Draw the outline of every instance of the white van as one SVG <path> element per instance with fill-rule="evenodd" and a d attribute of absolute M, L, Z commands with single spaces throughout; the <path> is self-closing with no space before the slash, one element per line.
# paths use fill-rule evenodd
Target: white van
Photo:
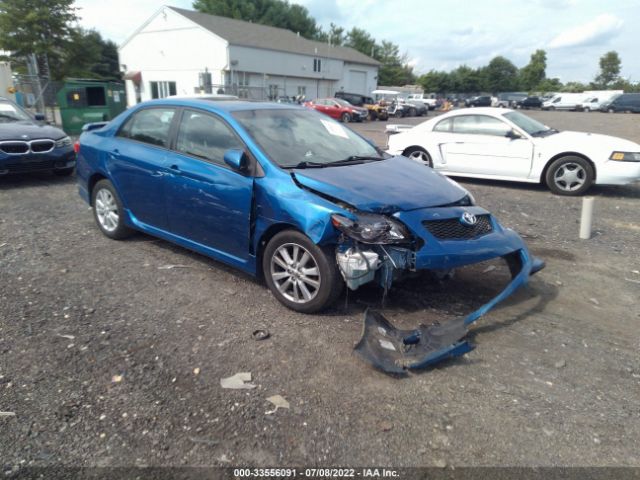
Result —
<path fill-rule="evenodd" d="M 586 112 L 595 111 L 600 110 L 603 104 L 610 102 L 614 97 L 618 96 L 623 93 L 623 90 L 610 90 L 606 91 L 597 91 L 585 92 L 585 94 L 589 94 L 588 98 L 586 98 L 580 106 L 580 109 Z"/>
<path fill-rule="evenodd" d="M 544 110 L 578 110 L 587 97 L 584 93 L 562 93 L 556 95 L 549 100 L 544 102 L 542 108 Z"/>

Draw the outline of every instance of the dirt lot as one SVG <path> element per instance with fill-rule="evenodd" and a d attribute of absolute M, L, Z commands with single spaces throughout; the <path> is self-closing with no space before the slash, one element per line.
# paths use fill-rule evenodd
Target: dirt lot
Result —
<path fill-rule="evenodd" d="M 547 268 L 532 279 L 529 286 L 479 322 L 472 334 L 478 348 L 463 358 L 405 378 L 393 378 L 373 370 L 352 353 L 366 305 L 379 305 L 380 291 L 369 287 L 342 299 L 337 308 L 322 315 L 299 315 L 278 304 L 263 284 L 218 263 L 142 234 L 123 242 L 110 241 L 99 232 L 86 205 L 78 197 L 73 179 L 35 175 L 0 179 L 0 412 L 15 412 L 15 416 L 0 416 L 0 460 L 5 472 L 19 466 L 62 464 L 87 466 L 180 465 L 360 465 L 419 466 L 507 465 L 516 466 L 586 465 L 640 465 L 638 401 L 640 389 L 640 213 L 640 186 L 596 188 L 596 237 L 588 241 L 577 240 L 580 199 L 555 197 L 542 187 L 484 181 L 462 181 L 480 203 L 525 237 L 534 253 L 547 261 Z M 443 284 L 426 276 L 395 285 L 384 313 L 401 326 L 445 319 L 471 311 L 498 290 L 507 278 L 503 268 L 488 271 L 484 265 L 458 272 L 454 279 Z M 556 128 L 608 133 L 640 141 L 639 116 L 531 111 L 531 115 Z M 219 379 L 244 371 L 251 372 L 257 389 L 223 390 Z M 354 127 L 384 144 L 383 123 L 375 122 Z M 267 415 L 272 406 L 265 398 L 278 394 L 289 400 L 290 408 Z M 251 338 L 255 328 L 268 328 L 272 337 L 259 343 Z"/>

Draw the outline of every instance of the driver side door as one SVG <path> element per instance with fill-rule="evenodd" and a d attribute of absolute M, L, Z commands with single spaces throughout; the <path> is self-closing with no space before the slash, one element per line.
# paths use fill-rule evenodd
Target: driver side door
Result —
<path fill-rule="evenodd" d="M 443 158 L 445 164 L 444 169 L 452 173 L 485 175 L 489 176 L 527 178 L 532 165 L 533 143 L 527 138 L 512 138 L 506 135 L 512 130 L 508 124 L 496 118 L 486 115 L 462 115 L 453 117 L 453 123 L 451 132 L 448 136 L 446 143 L 441 146 Z"/>

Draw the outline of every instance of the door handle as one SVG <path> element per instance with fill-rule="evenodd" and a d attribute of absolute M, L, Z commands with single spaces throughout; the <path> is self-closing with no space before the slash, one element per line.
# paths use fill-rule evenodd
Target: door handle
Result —
<path fill-rule="evenodd" d="M 171 164 L 168 168 L 172 174 L 177 175 L 182 175 L 182 171 L 180 169 L 178 165 L 174 164 L 172 166 Z"/>
<path fill-rule="evenodd" d="M 121 158 L 120 157 L 120 153 L 118 149 L 117 148 L 110 152 L 110 156 L 115 159 Z"/>

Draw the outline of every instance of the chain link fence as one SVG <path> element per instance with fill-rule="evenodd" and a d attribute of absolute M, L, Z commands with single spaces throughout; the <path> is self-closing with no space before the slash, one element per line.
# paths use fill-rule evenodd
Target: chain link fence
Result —
<path fill-rule="evenodd" d="M 33 113 L 41 113 L 45 115 L 48 121 L 60 125 L 61 121 L 59 112 L 59 108 L 56 97 L 57 92 L 62 88 L 64 82 L 50 80 L 49 78 L 36 75 L 18 74 L 14 76 L 14 83 L 16 102 L 27 110 Z"/>

